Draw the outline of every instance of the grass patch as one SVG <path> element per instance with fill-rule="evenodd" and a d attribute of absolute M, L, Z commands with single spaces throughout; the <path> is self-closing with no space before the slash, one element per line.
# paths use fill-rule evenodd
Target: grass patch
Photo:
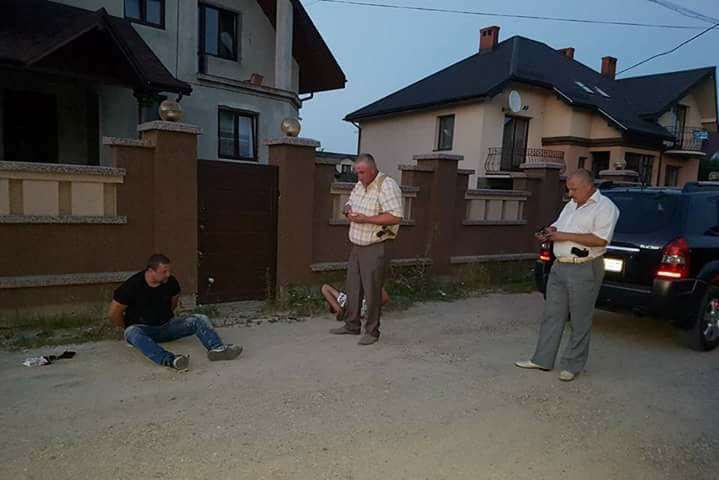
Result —
<path fill-rule="evenodd" d="M 283 295 L 276 299 L 268 300 L 266 308 L 266 313 L 287 312 L 292 316 L 303 317 L 315 315 L 328 311 L 326 302 L 319 288 L 305 287 L 291 287 L 286 289 Z"/>
<path fill-rule="evenodd" d="M 0 319 L 0 328 L 7 329 L 28 328 L 46 330 L 50 331 L 59 329 L 76 328 L 86 327 L 97 323 L 98 317 L 92 314 L 67 314 L 69 313 L 53 314 L 21 313 L 3 315 Z"/>
<path fill-rule="evenodd" d="M 102 309 L 87 313 L 67 313 L 53 314 L 17 313 L 0 316 L 0 346 L 10 350 L 16 350 L 108 340 L 122 340 L 122 331 L 111 323 Z M 218 307 L 214 305 L 203 305 L 182 313 L 193 314 L 202 314 L 212 318 L 219 317 L 221 313 Z"/>
<path fill-rule="evenodd" d="M 465 298 L 494 292 L 509 293 L 528 293 L 535 290 L 531 262 L 502 262 L 462 266 L 456 269 L 452 277 L 439 277 L 432 274 L 430 265 L 404 266 L 390 266 L 385 284 L 385 288 L 392 299 L 385 310 L 392 311 L 403 311 L 417 303 L 426 302 L 450 302 Z M 285 290 L 280 298 L 268 301 L 264 312 L 271 314 L 280 312 L 299 317 L 303 317 L 321 314 L 327 312 L 327 306 L 318 287 L 290 287 Z M 341 290 L 345 289 L 342 281 L 331 282 L 328 278 L 327 282 Z"/>
<path fill-rule="evenodd" d="M 432 275 L 429 266 L 424 265 L 409 267 L 391 267 L 389 278 L 385 283 L 385 288 L 392 299 L 386 310 L 404 310 L 416 303 L 443 301 L 447 302 L 465 298 L 471 294 L 471 290 L 463 280 L 455 278 L 443 278 Z"/>
<path fill-rule="evenodd" d="M 384 286 L 392 299 L 386 310 L 401 311 L 421 302 L 448 302 L 492 292 L 511 293 L 527 293 L 535 290 L 531 264 L 527 262 L 504 262 L 461 266 L 455 269 L 452 277 L 438 277 L 432 274 L 429 266 L 423 265 L 408 267 L 391 267 Z M 44 315 L 38 314 L 15 314 L 0 316 L 0 347 L 13 350 L 106 340 L 118 340 L 122 338 L 122 332 L 107 320 L 104 308 L 89 313 Z M 293 287 L 285 290 L 280 298 L 266 302 L 263 314 L 274 315 L 279 314 L 299 318 L 322 314 L 328 311 L 319 287 Z M 182 313 L 204 314 L 211 318 L 222 318 L 222 309 L 216 305 L 202 305 Z M 342 276 L 336 275 L 327 281 L 343 290 Z"/>
<path fill-rule="evenodd" d="M 218 318 L 221 314 L 219 307 L 215 305 L 199 305 L 193 309 L 181 313 L 184 314 L 192 314 L 205 315 L 210 318 Z"/>
<path fill-rule="evenodd" d="M 121 332 L 101 315 L 81 314 L 59 314 L 51 315 L 29 314 L 18 314 L 4 317 L 0 320 L 0 345 L 6 349 L 15 350 L 75 343 L 80 343 L 121 338 Z"/>
<path fill-rule="evenodd" d="M 496 291 L 503 293 L 511 294 L 530 293 L 536 291 L 536 286 L 533 280 L 525 280 L 523 281 L 514 282 L 501 285 L 499 287 Z"/>

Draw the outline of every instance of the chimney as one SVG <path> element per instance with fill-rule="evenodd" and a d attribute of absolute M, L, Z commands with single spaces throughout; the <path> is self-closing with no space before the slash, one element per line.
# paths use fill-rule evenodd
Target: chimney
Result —
<path fill-rule="evenodd" d="M 563 48 L 558 50 L 559 53 L 561 53 L 571 59 L 575 59 L 574 58 L 575 49 L 573 47 L 569 47 L 567 48 Z"/>
<path fill-rule="evenodd" d="M 480 47 L 479 51 L 483 52 L 492 50 L 498 43 L 500 26 L 491 26 L 489 27 L 485 27 L 480 30 Z"/>
<path fill-rule="evenodd" d="M 611 79 L 615 79 L 617 59 L 613 57 L 609 56 L 604 56 L 606 57 L 602 57 L 601 74 Z"/>

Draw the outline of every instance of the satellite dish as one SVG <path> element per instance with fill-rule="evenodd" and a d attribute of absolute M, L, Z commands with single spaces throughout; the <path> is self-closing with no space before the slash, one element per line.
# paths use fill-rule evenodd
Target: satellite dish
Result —
<path fill-rule="evenodd" d="M 509 94 L 508 99 L 508 106 L 510 110 L 514 113 L 518 113 L 522 108 L 522 103 L 520 94 L 516 90 L 512 90 Z"/>

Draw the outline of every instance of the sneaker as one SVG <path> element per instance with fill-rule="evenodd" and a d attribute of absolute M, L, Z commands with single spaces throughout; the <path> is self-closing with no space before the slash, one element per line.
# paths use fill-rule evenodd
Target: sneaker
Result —
<path fill-rule="evenodd" d="M 529 361 L 518 361 L 514 363 L 515 366 L 519 368 L 528 369 L 535 369 L 545 371 L 549 371 L 549 369 L 543 367 L 533 362 L 528 360 Z"/>
<path fill-rule="evenodd" d="M 366 334 L 362 337 L 358 343 L 358 345 L 367 346 L 367 345 L 371 345 L 377 342 L 379 338 L 375 336 Z"/>
<path fill-rule="evenodd" d="M 181 371 L 189 369 L 189 356 L 180 354 L 175 356 L 172 362 L 172 368 Z"/>
<path fill-rule="evenodd" d="M 559 378 L 561 381 L 568 382 L 572 381 L 576 378 L 577 374 L 575 374 L 569 371 L 565 370 L 564 370 L 560 372 Z"/>
<path fill-rule="evenodd" d="M 242 346 L 232 344 L 228 344 L 208 351 L 207 355 L 209 360 L 213 361 L 232 360 L 236 358 L 241 354 L 243 350 Z"/>
<path fill-rule="evenodd" d="M 343 326 L 338 328 L 332 329 L 330 331 L 331 334 L 340 335 L 358 335 L 361 333 L 360 330 L 352 330 L 346 327 L 347 326 Z"/>

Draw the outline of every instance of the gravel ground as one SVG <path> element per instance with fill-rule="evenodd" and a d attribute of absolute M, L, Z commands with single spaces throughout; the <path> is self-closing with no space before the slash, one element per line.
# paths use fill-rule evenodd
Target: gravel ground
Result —
<path fill-rule="evenodd" d="M 719 465 L 719 352 L 695 353 L 679 345 L 671 328 L 654 320 L 601 312 L 596 316 L 589 370 L 572 383 L 559 383 L 556 372 L 523 371 L 512 367 L 513 360 L 526 358 L 533 350 L 542 304 L 539 294 L 485 296 L 452 303 L 429 303 L 386 315 L 381 342 L 371 347 L 356 346 L 357 337 L 333 337 L 326 332 L 337 324 L 329 315 L 298 321 L 256 323 L 219 329 L 225 341 L 244 344 L 246 353 L 238 361 L 210 364 L 196 339 L 182 339 L 167 348 L 192 355 L 190 372 L 179 373 L 154 366 L 120 341 L 77 345 L 78 356 L 46 367 L 22 367 L 23 357 L 60 350 L 0 353 L 0 479 L 165 479 L 243 478 L 252 479 L 633 479 L 715 479 Z"/>

